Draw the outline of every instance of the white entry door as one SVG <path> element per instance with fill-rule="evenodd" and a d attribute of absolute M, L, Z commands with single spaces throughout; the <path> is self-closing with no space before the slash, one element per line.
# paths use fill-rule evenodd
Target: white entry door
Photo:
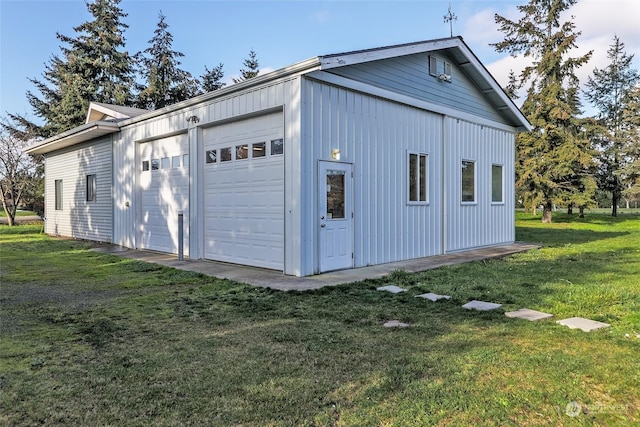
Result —
<path fill-rule="evenodd" d="M 319 217 L 320 268 L 321 272 L 349 268 L 353 268 L 353 241 L 352 224 L 353 220 L 352 183 L 352 164 L 320 161 L 319 166 Z"/>

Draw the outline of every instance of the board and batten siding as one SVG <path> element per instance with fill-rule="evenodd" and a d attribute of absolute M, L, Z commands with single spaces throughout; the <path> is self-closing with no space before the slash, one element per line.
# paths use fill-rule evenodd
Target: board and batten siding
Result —
<path fill-rule="evenodd" d="M 439 68 L 444 60 L 452 65 L 451 82 L 445 82 L 429 74 L 429 53 L 402 56 L 373 62 L 368 62 L 330 69 L 328 72 L 357 81 L 422 100 L 448 107 L 501 123 L 506 124 L 505 120 L 487 100 L 486 96 L 481 92 L 455 63 L 445 55 L 437 52 L 431 54 L 437 57 Z"/>
<path fill-rule="evenodd" d="M 304 205 L 303 216 L 307 221 L 302 248 L 305 275 L 318 271 L 318 236 L 319 218 L 317 178 L 319 160 L 331 160 L 331 149 L 340 149 L 340 162 L 353 163 L 354 237 L 354 266 L 358 267 L 439 254 L 443 251 L 442 232 L 442 191 L 439 178 L 442 174 L 442 116 L 433 113 L 309 79 L 303 79 L 301 155 L 303 164 L 302 192 Z M 408 151 L 428 154 L 428 205 L 408 205 Z"/>
<path fill-rule="evenodd" d="M 299 214 L 300 192 L 300 159 L 299 154 L 300 136 L 300 77 L 295 75 L 286 78 L 275 80 L 266 85 L 249 88 L 217 98 L 203 100 L 201 104 L 194 105 L 139 122 L 134 122 L 122 128 L 114 143 L 114 168 L 116 172 L 114 194 L 114 243 L 127 247 L 136 247 L 135 237 L 136 223 L 136 191 L 138 184 L 135 179 L 140 160 L 136 158 L 136 143 L 187 132 L 189 136 L 189 150 L 191 182 L 190 205 L 190 258 L 203 259 L 204 245 L 203 201 L 204 195 L 202 170 L 204 163 L 202 129 L 221 123 L 243 119 L 272 110 L 280 109 L 284 113 L 285 173 L 285 222 L 285 274 L 300 275 L 300 246 L 301 223 Z M 185 121 L 190 116 L 198 117 L 197 125 Z"/>
<path fill-rule="evenodd" d="M 472 123 L 460 119 L 448 118 L 445 121 L 445 133 L 446 137 L 445 154 L 447 192 L 446 193 L 446 252 L 515 242 L 515 187 L 514 154 L 515 134 L 510 132 Z M 475 179 L 476 199 L 474 203 L 462 203 L 462 160 L 475 162 L 476 181 Z M 503 169 L 503 203 L 492 203 L 492 165 L 501 165 Z"/>
<path fill-rule="evenodd" d="M 112 146 L 111 137 L 107 136 L 90 142 L 56 151 L 46 155 L 45 164 L 46 187 L 45 192 L 45 232 L 49 234 L 97 241 L 112 242 Z M 96 175 L 96 201 L 87 201 L 86 183 L 87 175 Z M 55 194 L 55 184 L 56 180 L 62 180 L 62 209 L 56 211 Z"/>

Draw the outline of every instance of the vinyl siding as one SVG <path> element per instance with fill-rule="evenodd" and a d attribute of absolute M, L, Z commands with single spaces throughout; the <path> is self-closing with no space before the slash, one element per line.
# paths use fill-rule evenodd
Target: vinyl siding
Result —
<path fill-rule="evenodd" d="M 452 82 L 444 82 L 429 74 L 429 53 L 402 56 L 394 58 L 331 69 L 328 72 L 354 80 L 437 104 L 453 108 L 504 124 L 509 124 L 466 75 L 463 70 L 456 66 L 453 61 L 445 55 L 440 53 L 433 53 L 438 59 L 439 68 L 442 61 L 446 61 L 452 65 Z"/>
<path fill-rule="evenodd" d="M 76 146 L 54 152 L 46 155 L 45 166 L 46 185 L 45 190 L 45 232 L 50 234 L 99 241 L 111 242 L 112 238 L 112 172 L 111 137 L 105 137 Z M 96 175 L 96 202 L 86 200 L 86 175 Z M 62 180 L 62 210 L 55 210 L 55 180 Z"/>

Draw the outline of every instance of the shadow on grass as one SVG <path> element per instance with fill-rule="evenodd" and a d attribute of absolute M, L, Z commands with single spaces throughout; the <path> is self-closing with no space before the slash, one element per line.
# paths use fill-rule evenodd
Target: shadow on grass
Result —
<path fill-rule="evenodd" d="M 516 235 L 518 241 L 522 241 L 540 243 L 547 247 L 560 247 L 569 244 L 574 244 L 574 245 L 594 242 L 629 235 L 629 232 L 617 232 L 601 231 L 551 228 L 542 230 L 536 228 L 524 227 L 516 227 Z"/>

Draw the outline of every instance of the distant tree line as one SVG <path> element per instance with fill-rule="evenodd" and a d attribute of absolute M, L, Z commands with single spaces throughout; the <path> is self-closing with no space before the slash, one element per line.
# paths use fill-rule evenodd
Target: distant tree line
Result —
<path fill-rule="evenodd" d="M 570 51 L 577 47 L 577 39 L 581 33 L 576 30 L 572 17 L 564 23 L 561 19 L 578 0 L 531 0 L 519 8 L 520 17 L 516 22 L 496 13 L 495 20 L 505 35 L 504 40 L 492 45 L 499 51 L 531 58 L 532 62 L 518 76 L 511 71 L 505 92 L 514 99 L 519 89 L 524 89 L 527 94 L 521 109 L 533 127 L 532 131 L 518 134 L 516 141 L 516 193 L 518 201 L 532 212 L 542 206 L 542 222 L 551 222 L 553 209 L 557 206 L 566 207 L 570 214 L 575 206 L 583 216 L 585 208 L 592 207 L 605 193 L 610 197 L 613 216 L 617 216 L 617 209 L 622 197 L 628 202 L 640 198 L 640 74 L 630 66 L 634 55 L 626 54 L 624 43 L 615 35 L 607 53 L 608 65 L 602 69 L 594 69 L 586 84 L 585 97 L 598 111 L 597 117 L 583 118 L 579 84 L 575 71 L 590 59 L 592 51 L 577 57 L 570 57 Z"/>

